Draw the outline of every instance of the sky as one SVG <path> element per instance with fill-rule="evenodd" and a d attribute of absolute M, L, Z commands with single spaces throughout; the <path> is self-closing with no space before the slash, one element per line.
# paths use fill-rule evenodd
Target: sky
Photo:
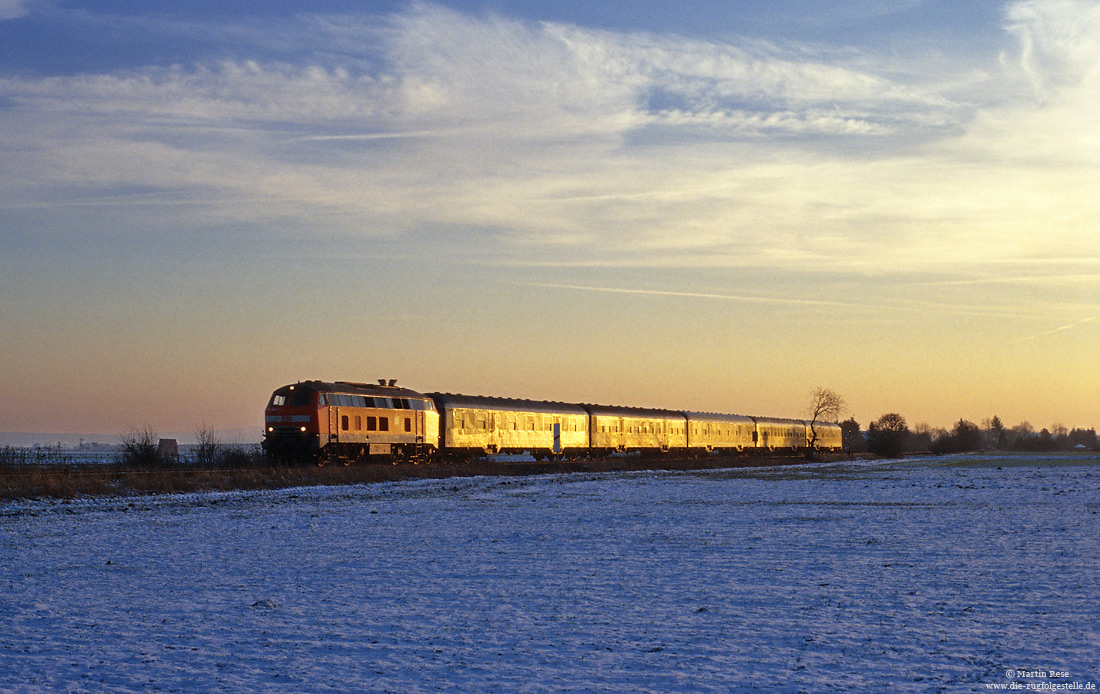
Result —
<path fill-rule="evenodd" d="M 385 377 L 419 390 L 793 417 L 801 416 L 818 385 L 840 392 L 861 425 L 891 411 L 937 427 L 998 416 L 1008 425 L 1100 427 L 1100 1 L 798 0 L 587 2 L 497 0 L 260 2 L 0 0 L 0 431 L 122 433 L 129 431 L 261 430 L 266 399 L 280 385 L 308 379 L 370 381 Z"/>

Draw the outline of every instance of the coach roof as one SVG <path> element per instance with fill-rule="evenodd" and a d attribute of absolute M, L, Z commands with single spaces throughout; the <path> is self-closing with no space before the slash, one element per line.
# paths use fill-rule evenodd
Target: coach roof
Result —
<path fill-rule="evenodd" d="M 536 413 L 570 415 L 587 415 L 585 409 L 579 405 L 567 403 L 518 399 L 443 393 L 430 393 L 426 395 L 434 400 L 439 408 L 457 408 L 491 410 L 524 413 Z"/>

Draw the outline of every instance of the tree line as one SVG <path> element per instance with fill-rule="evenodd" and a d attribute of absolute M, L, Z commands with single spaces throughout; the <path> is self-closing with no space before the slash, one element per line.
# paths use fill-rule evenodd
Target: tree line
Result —
<path fill-rule="evenodd" d="M 907 453 L 923 453 L 944 454 L 987 450 L 1002 451 L 1043 452 L 1085 450 L 1100 451 L 1100 441 L 1094 428 L 1069 430 L 1060 424 L 1037 431 L 1027 420 L 1008 429 L 998 416 L 983 420 L 980 425 L 961 418 L 951 429 L 935 428 L 923 423 L 911 428 L 901 414 L 887 413 L 870 423 L 864 432 L 854 417 L 840 423 L 845 449 L 853 453 L 869 452 L 884 457 L 898 457 Z M 809 405 L 806 410 L 813 434 L 810 445 L 812 451 L 817 440 L 816 427 L 817 422 L 837 422 L 847 405 L 842 396 L 828 388 L 819 387 L 811 391 Z"/>
<path fill-rule="evenodd" d="M 1085 449 L 1095 451 L 1100 450 L 1100 442 L 1094 429 L 1069 429 L 1059 424 L 1036 432 L 1031 424 L 1025 421 L 1010 428 L 1006 427 L 998 416 L 983 420 L 980 425 L 962 418 L 950 429 L 934 428 L 922 423 L 910 428 L 904 417 L 896 413 L 887 413 L 868 425 L 866 431 L 862 431 L 858 422 L 853 417 L 841 423 L 846 444 L 852 452 L 868 452 L 885 457 L 897 457 L 907 453 L 929 452 L 939 454 L 992 450 L 999 451 L 1040 452 L 1068 451 Z"/>

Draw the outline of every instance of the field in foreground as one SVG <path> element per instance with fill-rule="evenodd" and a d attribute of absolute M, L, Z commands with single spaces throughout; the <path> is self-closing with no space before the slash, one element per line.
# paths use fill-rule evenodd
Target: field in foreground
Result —
<path fill-rule="evenodd" d="M 614 473 L 423 480 L 356 486 L 79 500 L 0 502 L 0 692 L 283 691 L 287 692 L 588 691 L 980 691 L 1011 683 L 1100 683 L 1100 459 L 961 457 L 897 462 L 843 462 L 765 469 Z M 1048 677 L 1021 679 L 1042 670 Z"/>

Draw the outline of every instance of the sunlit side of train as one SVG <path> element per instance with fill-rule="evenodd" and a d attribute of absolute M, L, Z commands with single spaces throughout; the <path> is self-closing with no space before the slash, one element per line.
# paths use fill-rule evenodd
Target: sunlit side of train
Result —
<path fill-rule="evenodd" d="M 377 384 L 307 381 L 275 389 L 265 411 L 264 451 L 276 459 L 349 462 L 356 460 L 427 462 L 437 458 L 466 459 L 489 454 L 529 454 L 537 460 L 590 458 L 629 452 L 701 455 L 712 453 L 772 452 L 833 451 L 842 449 L 842 433 L 839 424 L 763 417 L 539 401 L 437 393 L 420 393 L 381 379 Z"/>

